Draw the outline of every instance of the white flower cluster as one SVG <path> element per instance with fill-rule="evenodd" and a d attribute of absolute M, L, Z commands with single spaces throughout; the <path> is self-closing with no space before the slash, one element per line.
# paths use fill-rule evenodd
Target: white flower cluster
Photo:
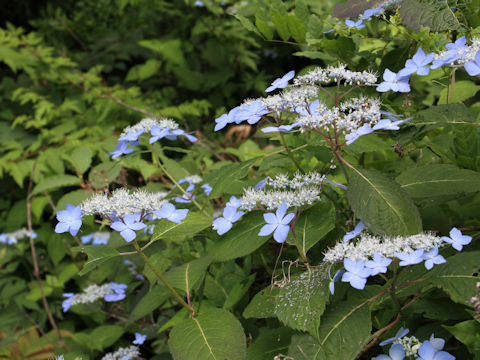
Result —
<path fill-rule="evenodd" d="M 143 212 L 150 212 L 160 210 L 163 204 L 167 202 L 165 199 L 169 192 L 160 192 L 152 193 L 142 190 L 138 190 L 131 193 L 127 190 L 122 188 L 114 191 L 110 197 L 106 194 L 96 194 L 82 202 L 81 207 L 83 215 L 90 215 L 97 214 L 103 216 L 113 216 L 122 217 L 128 214 L 135 214 Z"/>
<path fill-rule="evenodd" d="M 130 345 L 132 346 L 130 346 L 126 348 L 120 348 L 115 351 L 116 352 L 106 354 L 102 358 L 102 360 L 130 360 L 140 356 L 139 346 Z"/>
<path fill-rule="evenodd" d="M 301 131 L 306 131 L 307 129 L 324 128 L 327 132 L 334 127 L 343 131 L 343 133 L 350 133 L 367 124 L 371 127 L 375 126 L 381 119 L 380 102 L 379 98 L 374 98 L 361 96 L 361 97 L 350 99 L 341 103 L 339 107 L 334 107 L 330 109 L 323 108 L 322 110 L 313 112 L 305 116 L 301 116 L 295 121 L 301 126 Z"/>
<path fill-rule="evenodd" d="M 138 123 L 132 126 L 129 126 L 123 129 L 120 137 L 125 136 L 130 133 L 136 133 L 143 130 L 143 132 L 150 132 L 151 128 L 155 126 L 162 129 L 165 128 L 169 128 L 170 130 L 174 130 L 179 128 L 179 126 L 174 120 L 166 118 L 156 119 L 148 118 L 144 118 Z"/>
<path fill-rule="evenodd" d="M 183 179 L 187 182 L 195 184 L 199 183 L 203 181 L 202 177 L 201 177 L 198 175 L 191 175 L 184 178 Z"/>
<path fill-rule="evenodd" d="M 441 238 L 429 233 L 422 233 L 406 237 L 380 237 L 362 234 L 359 240 L 355 242 L 339 242 L 333 247 L 326 251 L 324 255 L 324 261 L 333 263 L 347 258 L 353 261 L 363 260 L 366 261 L 374 257 L 377 252 L 387 258 L 394 258 L 396 253 L 406 253 L 410 254 L 416 250 L 421 249 L 427 251 L 437 246 L 439 247 L 449 244 Z"/>
<path fill-rule="evenodd" d="M 403 347 L 406 356 L 418 356 L 418 350 L 422 344 L 415 336 L 411 336 L 409 337 L 405 336 L 400 338 L 393 341 L 393 344 L 401 344 Z"/>
<path fill-rule="evenodd" d="M 109 283 L 99 286 L 95 284 L 89 285 L 82 293 L 76 294 L 73 297 L 69 298 L 69 301 L 71 306 L 79 304 L 83 304 L 92 303 L 108 294 L 112 294 L 115 292 L 111 288 Z"/>
<path fill-rule="evenodd" d="M 475 61 L 475 57 L 476 53 L 480 50 L 480 38 L 473 38 L 471 45 L 460 46 L 455 49 L 456 53 L 453 61 L 448 65 L 464 65 L 466 62 Z M 444 50 L 434 56 L 434 60 L 446 58 L 451 54 L 451 50 Z"/>
<path fill-rule="evenodd" d="M 23 238 L 33 236 L 31 237 L 36 238 L 37 234 L 33 231 L 31 232 L 26 229 L 27 228 L 23 228 L 11 233 L 4 233 L 0 234 L 0 244 L 6 244 L 10 245 L 15 244 L 19 241 L 18 240 Z"/>
<path fill-rule="evenodd" d="M 326 180 L 326 176 L 317 172 L 309 172 L 311 173 L 304 174 L 296 173 L 293 178 L 294 179 L 289 179 L 287 174 L 281 174 L 277 175 L 274 179 L 268 177 L 266 180 L 266 185 L 272 186 L 275 189 L 286 189 L 284 188 L 296 189 L 312 185 L 322 185 Z"/>
<path fill-rule="evenodd" d="M 294 85 L 313 85 L 323 83 L 328 83 L 332 81 L 345 81 L 345 83 L 350 85 L 355 84 L 359 85 L 372 86 L 377 82 L 377 76 L 375 73 L 366 71 L 358 72 L 347 70 L 345 64 L 340 64 L 337 66 L 328 66 L 327 69 L 318 67 L 308 72 L 307 74 L 299 76 L 294 79 Z"/>

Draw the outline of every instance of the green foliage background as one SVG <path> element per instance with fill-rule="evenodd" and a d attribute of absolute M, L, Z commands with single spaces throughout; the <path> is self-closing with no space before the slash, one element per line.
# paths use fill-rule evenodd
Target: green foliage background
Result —
<path fill-rule="evenodd" d="M 360 292 L 338 283 L 335 295 L 329 299 L 327 270 L 321 267 L 307 276 L 301 267 L 293 267 L 290 282 L 277 288 L 271 285 L 279 245 L 257 235 L 264 217 L 252 212 L 221 238 L 211 228 L 211 214 L 232 196 L 266 176 L 296 170 L 277 135 L 268 136 L 251 128 L 248 140 L 237 133 L 213 133 L 214 119 L 247 98 L 262 96 L 270 82 L 293 68 L 305 73 L 310 67 L 344 63 L 351 70 L 398 71 L 419 47 L 438 52 L 446 42 L 464 32 L 469 38 L 480 35 L 480 1 L 408 0 L 385 21 L 372 21 L 365 30 L 354 31 L 337 24 L 339 18 L 356 16 L 371 6 L 372 1 L 346 1 L 335 9 L 336 1 L 204 1 L 205 7 L 195 6 L 193 1 L 85 0 L 11 3 L 1 15 L 0 52 L 0 231 L 12 232 L 30 224 L 38 234 L 33 258 L 27 238 L 14 247 L 0 246 L 0 359 L 43 359 L 64 352 L 41 301 L 44 294 L 72 359 L 78 354 L 89 360 L 130 343 L 134 331 L 148 334 L 149 344 L 141 349 L 144 359 L 211 359 L 213 355 L 233 359 L 271 359 L 280 353 L 298 359 L 354 359 L 372 338 L 372 333 L 387 326 L 395 317 L 386 293 L 378 297 L 391 283 L 373 283 Z M 376 234 L 409 235 L 426 229 L 446 234 L 454 226 L 471 227 L 477 239 L 480 207 L 479 80 L 456 70 L 453 91 L 451 69 L 412 79 L 412 93 L 384 95 L 384 109 L 416 118 L 396 134 L 372 134 L 347 147 L 343 155 L 356 169 L 350 172 L 349 190 L 325 189 L 327 200 L 306 210 L 297 226 L 306 244 L 303 254 L 315 265 L 321 264 L 322 252 L 350 229 L 353 219 L 362 219 Z M 180 226 L 157 225 L 147 256 L 180 294 L 190 293 L 199 316 L 193 321 L 137 255 L 131 258 L 148 281 L 140 282 L 124 264 L 120 252 L 132 249 L 114 232 L 108 246 L 80 246 L 69 236 L 54 233 L 55 213 L 68 203 L 76 204 L 97 191 L 125 186 L 159 192 L 172 186 L 155 164 L 158 159 L 175 179 L 199 173 L 214 189 L 210 197 L 198 196 L 204 211 L 192 212 Z M 405 303 L 420 290 L 425 294 L 402 314 L 402 323 L 426 340 L 432 332 L 446 340 L 458 359 L 478 358 L 480 330 L 466 301 L 476 294 L 480 245 L 474 241 L 467 251 L 457 254 L 447 249 L 448 262 L 427 273 L 421 264 L 399 275 L 403 283 L 416 280 L 419 284 L 401 290 L 399 296 Z M 187 148 L 181 140 L 153 147 L 155 153 L 137 152 L 116 162 L 109 159 L 121 129 L 146 117 L 172 117 L 187 131 L 194 131 L 200 142 Z M 120 304 L 75 306 L 66 314 L 62 312 L 62 292 L 79 292 L 89 284 L 107 281 L 128 282 L 128 298 Z M 285 140 L 304 169 L 328 171 L 332 157 L 325 143 L 308 137 L 288 135 Z M 286 246 L 280 260 L 297 260 L 296 246 Z M 219 328 L 225 328 L 225 338 L 206 347 L 202 338 L 215 339 Z M 92 219 L 85 221 L 81 230 L 86 234 L 100 228 Z M 329 174 L 341 184 L 347 180 L 338 168 Z M 375 346 L 362 355 L 365 360 L 379 354 L 380 348 Z M 368 196 L 373 201 L 366 206 L 362 201 Z M 35 274 L 34 258 L 38 262 L 39 274 Z M 337 34 L 324 33 L 334 27 Z M 365 88 L 365 95 L 377 93 Z"/>

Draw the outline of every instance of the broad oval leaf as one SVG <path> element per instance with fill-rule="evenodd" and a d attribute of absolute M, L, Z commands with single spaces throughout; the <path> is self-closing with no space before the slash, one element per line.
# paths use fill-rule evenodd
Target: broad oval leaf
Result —
<path fill-rule="evenodd" d="M 73 247 L 71 250 L 74 252 L 85 252 L 88 256 L 88 260 L 85 264 L 83 268 L 79 273 L 80 276 L 84 275 L 93 270 L 97 266 L 113 258 L 120 256 L 119 252 L 111 247 L 106 245 L 87 245 L 89 246 Z"/>
<path fill-rule="evenodd" d="M 278 355 L 287 353 L 290 344 L 290 340 L 294 332 L 292 329 L 284 327 L 285 328 L 270 329 L 262 332 L 254 342 L 248 348 L 247 352 L 248 360 L 255 360 L 274 359 Z"/>
<path fill-rule="evenodd" d="M 184 292 L 189 291 L 200 281 L 202 280 L 205 275 L 206 271 L 208 267 L 212 261 L 213 256 L 210 255 L 205 257 L 194 260 L 188 263 L 184 264 L 169 271 L 164 275 L 165 279 L 170 283 L 170 285 Z"/>
<path fill-rule="evenodd" d="M 203 230 L 211 225 L 212 219 L 200 213 L 196 212 L 189 212 L 186 218 L 179 224 L 163 219 L 159 221 L 155 224 L 154 234 L 152 240 L 157 240 L 161 238 L 170 237 L 181 237 L 189 235 L 194 235 Z"/>
<path fill-rule="evenodd" d="M 32 192 L 32 196 L 33 195 L 46 191 L 50 191 L 55 190 L 59 188 L 64 187 L 79 185 L 81 181 L 79 177 L 71 175 L 64 174 L 62 175 L 57 175 L 43 179 L 40 183 L 35 186 Z"/>
<path fill-rule="evenodd" d="M 351 176 L 348 186 L 347 195 L 348 200 L 354 212 L 365 224 L 369 230 L 377 234 L 382 235 L 394 236 L 395 235 L 402 236 L 418 234 L 422 231 L 422 224 L 418 209 L 405 191 L 394 181 L 379 172 L 370 170 L 360 170 L 352 167 Z"/>
<path fill-rule="evenodd" d="M 221 309 L 210 309 L 193 318 L 186 319 L 172 329 L 168 343 L 172 355 L 175 360 L 246 360 L 246 339 L 241 325 L 237 318 L 229 312 Z"/>
<path fill-rule="evenodd" d="M 453 165 L 445 164 L 434 164 L 410 169 L 399 175 L 396 180 L 409 195 L 414 198 L 420 198 L 447 195 L 453 195 L 461 193 L 467 193 L 480 191 L 480 173 L 469 170 L 461 169 Z"/>
<path fill-rule="evenodd" d="M 278 287 L 268 286 L 256 294 L 245 309 L 242 315 L 245 318 L 262 318 L 275 317 L 276 299 L 280 290 Z"/>
<path fill-rule="evenodd" d="M 406 26 L 416 31 L 420 31 L 422 26 L 428 26 L 433 31 L 455 30 L 460 31 L 464 28 L 463 27 L 456 17 L 446 1 L 428 0 L 403 0 L 399 12 L 403 22 Z"/>

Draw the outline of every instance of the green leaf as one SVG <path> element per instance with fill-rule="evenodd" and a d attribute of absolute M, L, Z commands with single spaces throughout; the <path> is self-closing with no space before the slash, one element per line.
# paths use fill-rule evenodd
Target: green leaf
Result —
<path fill-rule="evenodd" d="M 247 360 L 257 360 L 274 359 L 276 355 L 287 353 L 290 343 L 291 336 L 294 334 L 294 330 L 284 327 L 283 328 L 271 329 L 262 332 L 254 342 L 248 347 L 247 354 Z"/>
<path fill-rule="evenodd" d="M 217 171 L 212 172 L 208 174 L 204 177 L 205 182 L 209 183 L 213 189 L 209 197 L 212 198 L 217 198 L 221 196 L 225 193 L 225 190 L 232 186 L 232 183 L 237 181 L 247 176 L 248 172 L 250 168 L 259 158 L 255 158 L 243 162 L 235 163 L 226 165 L 222 167 Z"/>
<path fill-rule="evenodd" d="M 320 318 L 325 309 L 326 303 L 329 298 L 329 291 L 328 289 L 329 279 L 325 274 L 315 270 L 303 272 L 299 277 L 293 279 L 282 288 L 276 298 L 276 307 L 275 312 L 277 317 L 287 326 L 296 330 L 307 331 L 314 336 L 318 337 L 318 328 L 320 324 Z"/>
<path fill-rule="evenodd" d="M 88 245 L 90 246 L 73 247 L 71 250 L 74 252 L 85 252 L 88 256 L 88 260 L 85 264 L 83 268 L 79 273 L 80 276 L 82 276 L 93 270 L 94 268 L 108 260 L 120 256 L 120 253 L 116 250 L 106 245 Z"/>
<path fill-rule="evenodd" d="M 142 40 L 137 43 L 144 47 L 148 48 L 161 55 L 168 62 L 178 66 L 184 67 L 186 63 L 182 48 L 182 43 L 180 39 L 168 39 L 162 38 L 164 39 Z"/>
<path fill-rule="evenodd" d="M 89 334 L 91 348 L 101 351 L 106 348 L 112 345 L 123 335 L 124 331 L 122 327 L 113 325 L 104 325 L 96 328 Z"/>
<path fill-rule="evenodd" d="M 93 167 L 89 173 L 89 180 L 95 188 L 99 189 L 103 188 L 107 186 L 117 178 L 120 174 L 122 167 L 120 163 L 116 162 L 105 162 Z"/>
<path fill-rule="evenodd" d="M 275 317 L 276 299 L 279 293 L 280 289 L 276 287 L 272 286 L 268 286 L 256 294 L 245 309 L 242 315 L 245 318 L 264 318 Z"/>
<path fill-rule="evenodd" d="M 461 342 L 467 346 L 473 355 L 476 351 L 480 351 L 480 322 L 473 320 L 469 320 L 457 324 L 453 326 L 448 326 L 444 325 L 442 326 L 452 334 Z"/>
<path fill-rule="evenodd" d="M 445 164 L 434 164 L 425 166 L 417 167 L 409 169 L 398 176 L 396 180 L 401 186 L 411 197 L 416 198 L 432 197 L 446 195 L 453 195 L 463 193 L 468 193 L 480 191 L 480 173 L 469 170 L 461 169 L 453 165 Z"/>
<path fill-rule="evenodd" d="M 64 174 L 62 175 L 57 175 L 50 177 L 46 178 L 36 185 L 32 191 L 32 195 L 34 195 L 46 191 L 50 191 L 55 190 L 59 188 L 78 185 L 81 184 L 81 180 L 76 176 L 68 175 Z"/>
<path fill-rule="evenodd" d="M 229 292 L 224 303 L 223 308 L 227 310 L 231 310 L 241 299 L 247 292 L 253 283 L 257 274 L 253 273 L 248 277 L 246 282 L 237 282 Z"/>
<path fill-rule="evenodd" d="M 361 302 L 357 300 L 353 301 L 346 301 L 330 304 L 321 319 L 321 325 L 319 331 L 319 343 L 325 359 L 332 359 L 353 360 L 366 344 L 369 340 L 372 327 L 371 316 L 368 306 L 368 300 Z"/>
<path fill-rule="evenodd" d="M 322 355 L 321 348 L 317 341 L 311 336 L 306 334 L 296 334 L 291 337 L 291 343 L 288 351 L 288 355 L 294 359 L 309 360 L 328 360 Z"/>
<path fill-rule="evenodd" d="M 262 34 L 249 19 L 239 14 L 235 14 L 234 16 L 240 21 L 243 27 L 249 31 L 253 32 L 260 36 L 261 37 L 263 37 Z"/>
<path fill-rule="evenodd" d="M 172 261 L 168 258 L 161 252 L 156 252 L 149 257 L 150 261 L 157 271 L 161 273 L 165 272 L 169 267 Z M 152 286 L 160 280 L 158 278 L 150 267 L 151 266 L 145 266 L 143 270 L 143 274 L 145 275 Z"/>
<path fill-rule="evenodd" d="M 428 0 L 403 0 L 399 12 L 404 24 L 413 30 L 420 31 L 422 26 L 428 26 L 433 31 L 456 30 L 461 32 L 464 28 L 457 19 L 446 1 Z"/>
<path fill-rule="evenodd" d="M 331 202 L 319 202 L 301 214 L 295 226 L 295 233 L 298 239 L 303 246 L 304 252 L 305 253 L 319 241 L 325 237 L 335 226 L 335 208 Z M 290 244 L 294 244 L 294 240 L 292 235 L 290 232 L 286 240 Z"/>
<path fill-rule="evenodd" d="M 361 137 L 353 143 L 345 147 L 346 152 L 356 155 L 359 155 L 363 153 L 380 151 L 381 150 L 391 150 L 395 142 L 389 138 L 385 139 L 385 138 L 379 135 L 375 134 L 369 134 L 371 135 Z"/>
<path fill-rule="evenodd" d="M 170 285 L 184 292 L 190 292 L 193 287 L 202 280 L 205 275 L 206 271 L 208 267 L 212 261 L 213 256 L 206 256 L 182 265 L 171 270 L 164 275 L 165 279 L 170 283 Z"/>
<path fill-rule="evenodd" d="M 200 360 L 246 360 L 246 339 L 241 325 L 235 316 L 227 311 L 219 309 L 211 309 L 199 314 L 197 317 L 188 319 L 173 328 L 170 333 L 169 346 L 172 355 L 175 360 L 189 360 L 193 359 Z"/>
<path fill-rule="evenodd" d="M 351 176 L 347 192 L 347 197 L 350 204 L 357 217 L 363 221 L 368 229 L 376 234 L 392 236 L 397 235 L 403 236 L 417 234 L 422 231 L 422 224 L 418 209 L 405 191 L 395 182 L 379 172 L 371 170 L 360 170 L 352 167 Z"/>
<path fill-rule="evenodd" d="M 462 304 L 469 300 L 477 294 L 476 285 L 479 280 L 478 276 L 473 276 L 480 271 L 480 254 L 479 250 L 474 252 L 462 252 L 448 258 L 446 263 L 434 266 L 436 267 L 430 271 L 433 273 L 429 280 L 434 284 L 441 287 L 450 297 L 455 302 Z"/>
<path fill-rule="evenodd" d="M 438 103 L 439 104 L 446 104 L 446 102 L 449 91 L 451 91 L 451 96 L 448 103 L 455 103 L 462 102 L 474 96 L 480 89 L 480 85 L 477 85 L 471 81 L 456 81 L 453 86 L 453 89 L 447 87 L 443 89 L 440 93 L 440 97 Z"/>
<path fill-rule="evenodd" d="M 273 31 L 268 22 L 257 17 L 255 19 L 255 24 L 258 29 L 264 37 L 268 40 L 272 40 L 274 35 Z"/>
<path fill-rule="evenodd" d="M 305 43 L 306 39 L 306 28 L 302 21 L 294 15 L 293 14 L 289 14 L 287 18 L 287 22 L 288 28 L 294 40 L 299 43 Z"/>
<path fill-rule="evenodd" d="M 139 302 L 131 313 L 129 317 L 129 321 L 133 322 L 151 313 L 163 304 L 171 295 L 171 294 L 163 284 L 154 286 Z"/>
<path fill-rule="evenodd" d="M 270 13 L 271 19 L 274 24 L 277 31 L 282 40 L 287 41 L 290 37 L 290 33 L 288 25 L 288 19 L 287 14 L 283 15 L 280 11 L 274 8 L 270 8 Z"/>
<path fill-rule="evenodd" d="M 211 252 L 214 256 L 214 262 L 220 262 L 230 260 L 247 255 L 253 252 L 269 240 L 270 237 L 259 237 L 258 234 L 262 226 L 266 224 L 262 214 L 258 212 L 253 212 L 243 216 L 239 223 L 234 224 L 233 228 L 216 243 L 212 247 Z"/>
<path fill-rule="evenodd" d="M 152 240 L 157 240 L 161 238 L 172 237 L 183 237 L 188 235 L 192 236 L 198 233 L 208 227 L 212 225 L 212 219 L 200 213 L 196 212 L 189 212 L 186 218 L 179 224 L 166 220 L 160 221 L 156 224 L 153 235 Z"/>
<path fill-rule="evenodd" d="M 85 173 L 88 169 L 89 168 L 92 161 L 92 156 L 93 156 L 92 152 L 88 147 L 84 146 L 82 146 L 74 149 L 69 158 L 76 170 L 81 174 Z"/>

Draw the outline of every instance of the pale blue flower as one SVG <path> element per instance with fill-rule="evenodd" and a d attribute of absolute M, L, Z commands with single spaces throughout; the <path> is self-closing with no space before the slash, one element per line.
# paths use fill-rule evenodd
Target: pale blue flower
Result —
<path fill-rule="evenodd" d="M 435 338 L 433 333 L 430 337 L 429 342 L 432 344 L 436 351 L 439 351 L 443 349 L 445 342 L 445 340 L 441 338 Z"/>
<path fill-rule="evenodd" d="M 62 303 L 63 312 L 67 312 L 71 306 L 75 294 L 73 293 L 63 293 L 63 295 L 62 296 L 66 298 Z"/>
<path fill-rule="evenodd" d="M 217 131 L 223 129 L 227 124 L 232 123 L 237 123 L 237 115 L 239 110 L 238 106 L 230 110 L 228 114 L 224 114 L 219 117 L 219 118 L 215 119 L 216 124 L 214 130 L 215 131 Z M 240 122 L 242 121 L 244 120 L 240 120 Z"/>
<path fill-rule="evenodd" d="M 365 27 L 367 25 L 363 24 L 363 19 L 359 19 L 359 20 L 355 22 L 355 21 L 348 19 L 344 21 L 346 22 L 345 23 L 348 27 L 352 27 L 357 29 L 361 29 Z"/>
<path fill-rule="evenodd" d="M 297 123 L 294 123 L 290 125 L 281 125 L 278 127 L 273 127 L 273 126 L 262 128 L 262 132 L 267 133 L 280 132 L 284 133 L 288 133 L 292 132 L 292 129 L 299 126 L 301 124 Z"/>
<path fill-rule="evenodd" d="M 372 260 L 367 261 L 365 264 L 366 267 L 371 269 L 371 276 L 378 275 L 376 274 L 382 273 L 386 273 L 387 271 L 387 267 L 391 264 L 392 260 L 388 258 L 385 258 L 382 254 L 378 253 L 374 253 L 374 259 Z"/>
<path fill-rule="evenodd" d="M 364 289 L 367 279 L 371 274 L 371 269 L 365 267 L 365 264 L 363 260 L 354 261 L 346 258 L 344 260 L 344 266 L 346 270 L 342 277 L 342 282 L 350 282 L 351 286 L 359 290 Z"/>
<path fill-rule="evenodd" d="M 241 199 L 236 198 L 235 196 L 231 196 L 229 200 L 230 201 L 226 203 L 227 208 L 228 207 L 238 208 L 240 207 L 242 203 Z"/>
<path fill-rule="evenodd" d="M 405 68 L 399 71 L 398 75 L 403 77 L 408 76 L 414 73 L 417 73 L 417 75 L 425 76 L 429 74 L 430 68 L 428 65 L 433 59 L 435 53 L 429 53 L 427 56 L 421 48 L 419 48 L 414 56 L 406 61 Z"/>
<path fill-rule="evenodd" d="M 381 342 L 379 345 L 382 346 L 392 343 L 397 340 L 400 339 L 405 336 L 409 333 L 409 329 L 404 329 L 402 326 L 397 332 L 394 337 L 387 339 Z"/>
<path fill-rule="evenodd" d="M 126 141 L 119 141 L 117 144 L 116 148 L 111 152 L 110 151 L 109 155 L 112 155 L 112 159 L 114 159 L 120 157 L 121 155 L 128 154 L 134 151 L 134 149 L 132 148 L 128 148 L 128 145 L 132 144 Z"/>
<path fill-rule="evenodd" d="M 396 253 L 395 256 L 401 260 L 399 264 L 401 266 L 405 266 L 418 264 L 422 262 L 423 261 L 424 249 L 420 249 L 416 250 L 411 253 Z"/>
<path fill-rule="evenodd" d="M 287 207 L 285 203 L 282 203 L 278 208 L 275 214 L 273 213 L 268 213 L 264 214 L 264 219 L 267 224 L 262 227 L 259 232 L 258 236 L 267 236 L 273 233 L 273 237 L 276 242 L 281 243 L 285 242 L 290 228 L 288 224 L 291 222 L 294 217 L 295 213 L 290 213 L 286 215 Z"/>
<path fill-rule="evenodd" d="M 110 283 L 110 289 L 115 293 L 111 294 L 107 294 L 104 296 L 104 300 L 108 302 L 113 302 L 122 300 L 126 297 L 125 290 L 128 286 L 125 284 L 121 284 L 113 282 Z"/>
<path fill-rule="evenodd" d="M 58 233 L 70 232 L 71 235 L 76 236 L 82 224 L 82 218 L 83 214 L 80 206 L 76 206 L 69 204 L 66 205 L 66 210 L 62 210 L 57 212 L 56 217 L 59 222 L 55 228 L 55 232 Z"/>
<path fill-rule="evenodd" d="M 448 51 L 440 58 L 434 60 L 430 68 L 432 69 L 436 69 L 444 65 L 449 64 L 461 58 L 467 48 L 466 44 L 466 40 L 465 36 L 458 39 L 453 43 L 446 44 L 445 47 Z"/>
<path fill-rule="evenodd" d="M 331 294 L 334 295 L 335 287 L 335 282 L 337 282 L 342 276 L 345 272 L 345 270 L 341 269 L 335 273 L 335 274 L 333 278 L 330 282 L 329 285 L 329 289 Z"/>
<path fill-rule="evenodd" d="M 266 186 L 267 182 L 267 180 L 270 178 L 268 177 L 264 178 L 264 179 L 259 181 L 254 187 L 255 190 L 261 190 Z"/>
<path fill-rule="evenodd" d="M 413 117 L 412 117 L 402 120 L 397 120 L 392 122 L 391 119 L 382 119 L 377 122 L 372 129 L 373 130 L 398 130 L 400 129 L 398 125 L 402 124 L 409 120 L 413 119 Z"/>
<path fill-rule="evenodd" d="M 93 238 L 93 234 L 94 236 L 93 232 L 92 234 L 85 235 L 80 237 L 82 244 L 89 244 Z"/>
<path fill-rule="evenodd" d="M 185 219 L 189 210 L 187 209 L 176 209 L 176 208 L 173 204 L 167 202 L 167 203 L 163 204 L 161 210 L 153 211 L 153 212 L 157 217 L 158 218 L 164 218 L 172 222 L 179 224 L 181 223 L 181 221 Z"/>
<path fill-rule="evenodd" d="M 220 217 L 214 220 L 212 223 L 213 230 L 216 230 L 219 235 L 222 235 L 227 232 L 232 228 L 232 224 L 237 221 L 243 216 L 244 212 L 240 211 L 237 211 L 237 208 L 227 206 L 223 211 L 223 217 Z"/>
<path fill-rule="evenodd" d="M 463 246 L 468 244 L 472 241 L 472 236 L 462 235 L 461 231 L 455 227 L 451 229 L 450 234 L 449 232 L 450 237 L 444 237 L 446 236 L 441 237 L 441 239 L 448 243 L 452 244 L 452 247 L 458 251 L 462 250 Z"/>
<path fill-rule="evenodd" d="M 373 132 L 373 130 L 368 123 L 365 123 L 354 131 L 350 133 L 345 136 L 346 144 L 346 145 L 350 145 L 360 137 L 371 133 Z"/>
<path fill-rule="evenodd" d="M 136 131 L 131 131 L 126 134 L 118 139 L 119 141 L 134 142 L 138 141 L 139 138 L 142 133 L 143 135 L 144 130 L 142 128 L 141 130 L 134 132 Z"/>
<path fill-rule="evenodd" d="M 308 116 L 312 114 L 319 113 L 318 108 L 319 110 L 320 105 L 320 101 L 317 99 L 308 104 L 295 107 L 295 112 L 300 115 L 304 116 Z"/>
<path fill-rule="evenodd" d="M 403 346 L 400 344 L 395 344 L 390 348 L 389 352 L 389 356 L 383 354 L 376 357 L 374 360 L 403 360 L 406 354 L 405 353 Z"/>
<path fill-rule="evenodd" d="M 365 227 L 363 222 L 361 221 L 355 226 L 354 230 L 351 231 L 346 233 L 343 238 L 343 241 L 348 241 L 354 238 L 360 234 L 363 230 Z"/>
<path fill-rule="evenodd" d="M 269 112 L 262 103 L 261 101 L 255 101 L 247 105 L 241 105 L 236 116 L 237 122 L 246 120 L 250 124 L 252 125 L 258 122 L 261 118 L 261 117 Z"/>
<path fill-rule="evenodd" d="M 368 20 L 372 17 L 380 14 L 382 11 L 383 4 L 381 4 L 376 8 L 372 9 L 368 9 L 364 11 L 364 12 L 361 16 L 362 19 Z"/>
<path fill-rule="evenodd" d="M 280 78 L 275 79 L 271 84 L 265 91 L 270 92 L 276 89 L 282 89 L 288 86 L 288 82 L 293 78 L 295 74 L 295 70 L 291 70 L 293 71 L 290 71 L 282 77 Z"/>
<path fill-rule="evenodd" d="M 416 359 L 419 360 L 453 360 L 456 358 L 455 357 L 447 352 L 443 351 L 437 351 L 434 346 L 429 342 L 431 341 L 426 340 L 426 341 L 422 343 L 422 344 L 418 350 L 419 358 Z"/>
<path fill-rule="evenodd" d="M 147 335 L 144 335 L 140 333 L 135 333 L 135 339 L 132 343 L 136 345 L 142 345 L 145 341 L 147 337 Z"/>
<path fill-rule="evenodd" d="M 145 228 L 147 226 L 139 220 L 141 218 L 140 214 L 128 214 L 123 217 L 123 221 L 119 220 L 114 222 L 109 226 L 113 229 L 120 232 L 120 234 L 128 243 L 136 238 L 136 233 L 134 232 Z"/>
<path fill-rule="evenodd" d="M 475 59 L 474 61 L 466 62 L 464 65 L 464 67 L 468 74 L 472 76 L 475 76 L 480 74 L 480 50 L 476 52 Z"/>
<path fill-rule="evenodd" d="M 384 81 L 377 86 L 377 92 L 386 92 L 390 90 L 397 92 L 410 92 L 409 77 L 405 77 L 395 73 L 386 68 L 383 77 Z"/>
<path fill-rule="evenodd" d="M 199 7 L 205 7 L 205 5 L 202 1 L 198 0 L 196 0 L 194 4 L 194 6 Z"/>
<path fill-rule="evenodd" d="M 432 269 L 433 265 L 436 264 L 441 264 L 446 262 L 445 258 L 441 255 L 438 254 L 438 247 L 436 246 L 430 250 L 429 251 L 424 253 L 425 266 L 428 270 Z"/>
<path fill-rule="evenodd" d="M 168 128 L 161 128 L 157 126 L 153 125 L 150 130 L 151 136 L 150 140 L 149 138 L 149 143 L 152 144 L 157 141 L 165 137 L 170 133 L 170 129 Z"/>
<path fill-rule="evenodd" d="M 203 188 L 206 195 L 209 196 L 211 192 L 214 189 L 207 183 L 204 184 L 200 186 Z"/>

